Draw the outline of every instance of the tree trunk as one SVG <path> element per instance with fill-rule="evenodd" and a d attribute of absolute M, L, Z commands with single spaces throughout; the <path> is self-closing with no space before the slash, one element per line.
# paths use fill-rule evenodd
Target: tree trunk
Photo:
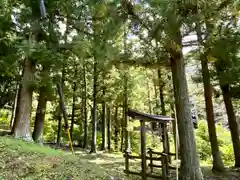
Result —
<path fill-rule="evenodd" d="M 155 82 L 153 80 L 154 86 L 154 91 L 155 99 L 155 103 L 154 114 L 159 114 L 159 102 L 158 97 L 157 86 Z M 157 122 L 153 122 L 151 123 L 152 125 L 152 130 L 156 129 L 157 127 Z"/>
<path fill-rule="evenodd" d="M 125 151 L 130 151 L 131 148 L 130 139 L 128 128 L 128 117 L 127 113 L 128 109 L 128 79 L 127 75 L 128 76 L 127 72 L 124 72 L 124 99 L 123 106 L 124 104 L 123 108 L 124 122 L 124 139 L 125 139 L 124 143 L 125 147 Z"/>
<path fill-rule="evenodd" d="M 238 124 L 236 120 L 236 117 L 234 111 L 232 102 L 230 93 L 229 92 L 229 85 L 226 85 L 222 86 L 221 84 L 221 88 L 225 105 L 228 118 L 228 122 L 231 134 L 232 141 L 233 145 L 235 160 L 235 167 L 240 167 L 240 141 L 239 137 Z"/>
<path fill-rule="evenodd" d="M 58 118 L 58 123 L 57 138 L 57 146 L 59 146 L 59 148 L 61 144 L 62 130 L 62 118 L 61 113 L 59 113 Z M 60 108 L 59 106 L 59 110 L 60 112 Z"/>
<path fill-rule="evenodd" d="M 60 146 L 61 145 L 62 129 L 62 122 L 61 109 L 60 105 L 61 103 L 59 103 L 59 107 L 58 114 L 59 112 L 58 117 L 58 124 L 57 139 L 57 146 Z M 62 90 L 63 92 L 64 90 L 65 74 L 65 68 L 63 64 L 62 71 L 62 77 L 61 81 L 62 85 L 61 84 Z M 58 101 L 60 102 L 60 100 Z"/>
<path fill-rule="evenodd" d="M 16 115 L 17 104 L 19 91 L 20 87 L 19 83 L 17 83 L 16 88 L 16 92 L 14 97 L 14 101 L 13 104 L 11 117 L 10 124 L 10 129 L 12 129 L 14 124 L 15 115 Z"/>
<path fill-rule="evenodd" d="M 219 148 L 218 143 L 216 131 L 214 116 L 213 108 L 212 95 L 212 91 L 210 81 L 210 76 L 208 66 L 206 60 L 205 61 L 202 59 L 203 57 L 201 58 L 202 72 L 204 88 L 205 103 L 206 109 L 206 113 L 208 125 L 209 138 L 211 146 L 212 151 L 213 163 L 213 170 L 221 172 L 224 171 L 224 165 L 221 157 Z"/>
<path fill-rule="evenodd" d="M 158 77 L 159 89 L 160 97 L 161 109 L 161 113 L 162 115 L 166 115 L 166 111 L 165 107 L 164 96 L 163 90 L 164 86 L 164 82 L 162 81 L 162 77 L 160 69 L 158 69 Z"/>
<path fill-rule="evenodd" d="M 35 70 L 35 66 L 32 60 L 30 59 L 25 59 L 24 62 L 24 68 L 23 73 L 22 82 L 20 90 L 19 105 L 18 110 L 16 116 L 16 124 L 14 128 L 14 137 L 19 138 L 21 138 L 30 141 L 32 140 L 30 125 L 31 118 L 32 104 L 32 100 L 33 90 L 31 86 L 30 88 L 31 81 L 33 81 Z"/>
<path fill-rule="evenodd" d="M 20 103 L 20 94 L 22 86 L 22 85 L 20 82 L 19 86 L 16 99 L 16 105 L 14 117 L 12 124 L 11 132 L 10 135 L 13 135 L 14 133 L 14 132 L 16 125 L 16 118 L 19 113 Z"/>
<path fill-rule="evenodd" d="M 83 85 L 84 83 L 83 87 L 84 85 L 83 90 L 83 103 L 82 103 L 84 115 L 84 139 L 83 148 L 87 148 L 88 146 L 88 125 L 87 110 L 87 90 L 86 75 L 86 65 L 84 60 L 83 65 Z"/>
<path fill-rule="evenodd" d="M 64 96 L 61 84 L 59 83 L 58 82 L 57 87 L 60 100 L 60 106 L 64 121 L 65 125 L 65 130 L 67 133 L 68 135 L 69 128 L 68 121 L 68 117 L 66 107 L 64 100 Z M 69 139 L 69 140 L 71 144 L 71 138 L 70 140 L 71 136 Z"/>
<path fill-rule="evenodd" d="M 149 109 L 149 113 L 152 114 L 152 110 L 151 99 L 151 95 L 149 82 L 147 82 L 148 92 L 148 103 Z"/>
<path fill-rule="evenodd" d="M 120 151 L 123 152 L 124 148 L 124 107 L 122 112 L 123 114 L 123 115 L 121 119 L 121 139 L 120 146 L 121 144 Z"/>
<path fill-rule="evenodd" d="M 101 150 L 106 150 L 106 115 L 105 117 L 106 113 L 106 106 L 105 99 L 102 103 L 102 145 Z M 105 91 L 103 88 L 103 96 L 105 96 Z"/>
<path fill-rule="evenodd" d="M 179 176 L 180 180 L 202 180 L 203 178 L 200 167 L 199 157 L 197 156 L 196 145 L 194 130 L 193 123 L 192 123 L 190 106 L 188 94 L 187 80 L 186 79 L 183 54 L 182 53 L 182 49 L 178 50 L 174 47 L 170 48 L 172 76 L 173 77 L 174 93 L 176 108 L 177 117 L 178 123 L 178 129 L 179 135 L 180 147 L 181 167 Z M 179 38 L 177 44 L 180 45 L 181 43 L 181 38 Z M 178 36 L 181 37 L 179 29 Z"/>
<path fill-rule="evenodd" d="M 200 54 L 200 57 L 202 69 L 202 73 L 204 89 L 205 104 L 206 110 L 207 121 L 208 126 L 209 138 L 211 146 L 213 161 L 213 170 L 220 172 L 224 171 L 224 165 L 221 157 L 219 148 L 218 143 L 217 137 L 215 124 L 213 107 L 212 96 L 212 90 L 210 82 L 210 75 L 208 65 L 207 54 Z M 197 24 L 196 28 L 197 36 L 199 44 L 202 44 L 203 40 L 202 37 L 201 28 L 199 24 Z"/>
<path fill-rule="evenodd" d="M 107 135 L 108 139 L 108 150 L 110 153 L 111 149 L 111 134 L 112 136 L 111 131 L 111 122 L 112 124 L 111 119 L 111 111 L 110 107 L 107 107 L 107 117 L 108 123 L 107 123 L 108 137 Z"/>
<path fill-rule="evenodd" d="M 174 103 L 175 102 L 171 102 L 170 104 L 171 112 L 172 110 L 171 116 L 174 120 L 172 121 L 173 135 L 174 141 L 174 145 L 176 153 L 179 152 L 180 152 L 179 139 L 179 137 L 177 135 L 177 123 L 176 125 L 177 121 L 175 112 Z"/>
<path fill-rule="evenodd" d="M 92 136 L 91 149 L 90 153 L 96 153 L 96 149 L 97 133 L 97 66 L 96 57 L 94 57 L 94 61 L 93 76 L 94 76 L 93 79 L 93 105 L 92 122 Z"/>
<path fill-rule="evenodd" d="M 36 114 L 34 129 L 33 134 L 33 140 L 38 143 L 43 143 L 43 139 L 44 123 L 46 107 L 47 102 L 46 93 L 45 87 L 41 87 L 40 90 L 38 101 L 38 104 Z"/>
<path fill-rule="evenodd" d="M 158 114 L 159 103 L 158 96 L 157 86 L 155 82 L 154 84 L 154 88 L 155 102 L 155 109 L 154 114 Z"/>
<path fill-rule="evenodd" d="M 161 111 L 161 115 L 166 115 L 166 111 L 165 107 L 164 96 L 163 90 L 164 86 L 164 82 L 162 80 L 162 76 L 160 68 L 158 70 L 158 78 L 159 94 L 160 99 Z M 163 124 L 159 124 L 159 127 L 163 128 Z M 164 135 L 162 133 L 162 139 L 164 139 Z"/>
<path fill-rule="evenodd" d="M 114 133 L 114 139 L 115 147 L 115 151 L 118 151 L 118 142 L 119 136 L 118 138 L 119 134 L 119 129 L 118 114 L 118 108 L 116 105 L 115 112 L 115 117 L 114 115 L 115 119 L 114 117 L 115 122 Z"/>
<path fill-rule="evenodd" d="M 72 105 L 72 109 L 71 120 L 70 135 L 73 142 L 73 132 L 75 120 L 75 111 L 76 107 L 75 109 L 76 94 L 77 85 L 75 81 L 73 84 L 73 90 Z"/>

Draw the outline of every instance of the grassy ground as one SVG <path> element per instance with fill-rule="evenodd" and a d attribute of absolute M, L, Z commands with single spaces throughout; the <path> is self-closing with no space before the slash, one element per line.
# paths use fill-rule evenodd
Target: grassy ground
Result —
<path fill-rule="evenodd" d="M 124 160 L 121 154 L 113 154 L 101 153 L 93 155 L 88 154 L 86 151 L 80 150 L 76 150 L 76 155 L 71 155 L 71 153 L 67 151 L 55 150 L 49 147 L 45 147 L 31 143 L 24 142 L 10 138 L 4 137 L 0 137 L 0 180 L 46 180 L 85 180 L 92 179 L 110 180 L 131 179 L 133 180 L 141 178 L 134 176 L 125 177 L 123 173 L 124 165 Z M 212 174 L 209 167 L 205 166 L 203 169 L 205 179 L 210 180 L 235 180 L 239 179 L 239 174 L 233 171 L 222 174 Z M 134 162 L 132 167 L 136 171 L 140 165 L 138 162 Z M 172 173 L 171 180 L 175 180 L 174 171 Z"/>
<path fill-rule="evenodd" d="M 47 179 L 66 180 L 74 179 L 79 180 L 84 179 L 88 180 L 89 179 L 102 179 L 100 180 L 108 179 L 112 176 L 117 176 L 122 178 L 120 179 L 125 179 L 124 175 L 121 172 L 106 170 L 101 166 L 92 161 L 93 159 L 97 160 L 97 157 L 82 154 L 73 156 L 68 153 L 58 150 L 56 150 L 31 143 L 28 143 L 11 139 L 13 138 L 0 137 L 0 180 L 19 180 L 17 179 L 32 180 L 39 179 L 43 180 Z"/>

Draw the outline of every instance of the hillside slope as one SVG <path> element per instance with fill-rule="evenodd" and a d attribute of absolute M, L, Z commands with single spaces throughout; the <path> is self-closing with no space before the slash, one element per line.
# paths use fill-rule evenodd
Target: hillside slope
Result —
<path fill-rule="evenodd" d="M 16 180 L 20 179 L 27 180 L 35 180 L 39 179 L 44 180 L 46 179 L 67 180 L 95 179 L 108 180 L 113 178 L 111 177 L 122 177 L 119 179 L 125 179 L 125 178 L 121 171 L 120 174 L 115 172 L 111 172 L 111 170 L 108 172 L 98 165 L 93 163 L 82 155 L 76 155 L 74 156 L 68 153 L 50 148 L 49 147 L 45 147 L 31 143 L 24 142 L 10 138 L 4 137 L 0 137 L 0 180 Z"/>

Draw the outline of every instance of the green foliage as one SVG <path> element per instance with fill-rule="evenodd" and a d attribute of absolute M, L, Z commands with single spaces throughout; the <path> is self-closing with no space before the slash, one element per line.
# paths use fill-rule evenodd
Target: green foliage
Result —
<path fill-rule="evenodd" d="M 206 161 L 210 159 L 211 159 L 211 147 L 210 145 L 208 133 L 207 126 L 206 122 L 200 121 L 199 126 L 199 127 L 196 133 L 196 137 L 198 152 L 200 156 L 200 159 L 204 161 Z"/>
<path fill-rule="evenodd" d="M 161 152 L 163 150 L 161 140 L 158 136 L 155 135 L 150 132 L 146 134 L 146 137 L 147 141 L 146 146 L 147 148 L 151 148 L 156 151 Z M 133 153 L 138 153 L 139 155 L 141 148 L 140 131 L 139 132 L 133 131 L 135 132 L 130 132 L 131 145 L 131 149 Z"/>
<path fill-rule="evenodd" d="M 10 110 L 6 109 L 2 109 L 1 111 L 0 109 L 0 125 L 7 126 L 7 124 L 9 124 L 11 116 L 10 118 L 10 114 L 11 114 Z"/>
<path fill-rule="evenodd" d="M 234 162 L 234 156 L 232 144 L 231 137 L 229 130 L 225 128 L 220 124 L 216 124 L 217 134 L 219 145 L 223 160 L 225 165 L 230 166 L 232 166 Z M 197 148 L 198 152 L 200 155 L 200 159 L 210 164 L 211 164 L 212 160 L 211 151 L 211 147 L 210 145 L 206 121 L 201 120 L 199 124 L 199 127 L 197 131 L 196 132 Z"/>

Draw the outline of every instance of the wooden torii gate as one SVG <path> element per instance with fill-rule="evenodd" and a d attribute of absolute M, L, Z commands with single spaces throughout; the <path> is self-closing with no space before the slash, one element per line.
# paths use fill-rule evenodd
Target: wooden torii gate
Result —
<path fill-rule="evenodd" d="M 124 155 L 125 159 L 125 168 L 124 172 L 127 174 L 141 175 L 142 179 L 142 180 L 146 180 L 147 178 L 148 177 L 161 179 L 165 180 L 169 180 L 169 156 L 174 155 L 174 154 L 169 152 L 169 140 L 167 130 L 167 123 L 169 123 L 174 119 L 168 116 L 154 115 L 138 112 L 134 110 L 128 109 L 127 115 L 132 118 L 140 121 L 141 146 L 141 155 L 139 156 L 134 156 L 130 154 L 132 153 L 126 150 L 125 151 Z M 160 126 L 161 124 L 161 129 L 163 148 L 163 152 L 154 152 L 154 151 L 150 149 L 147 152 L 146 145 L 146 122 L 157 122 Z M 141 172 L 137 172 L 131 171 L 129 169 L 129 160 L 132 159 L 141 159 Z M 161 167 L 162 169 L 162 176 L 152 174 L 153 167 Z M 149 174 L 147 171 L 147 160 L 151 161 L 148 165 L 151 170 Z M 160 161 L 162 165 L 155 165 L 154 166 L 153 161 Z M 159 157 L 153 157 L 153 155 L 157 155 Z"/>

